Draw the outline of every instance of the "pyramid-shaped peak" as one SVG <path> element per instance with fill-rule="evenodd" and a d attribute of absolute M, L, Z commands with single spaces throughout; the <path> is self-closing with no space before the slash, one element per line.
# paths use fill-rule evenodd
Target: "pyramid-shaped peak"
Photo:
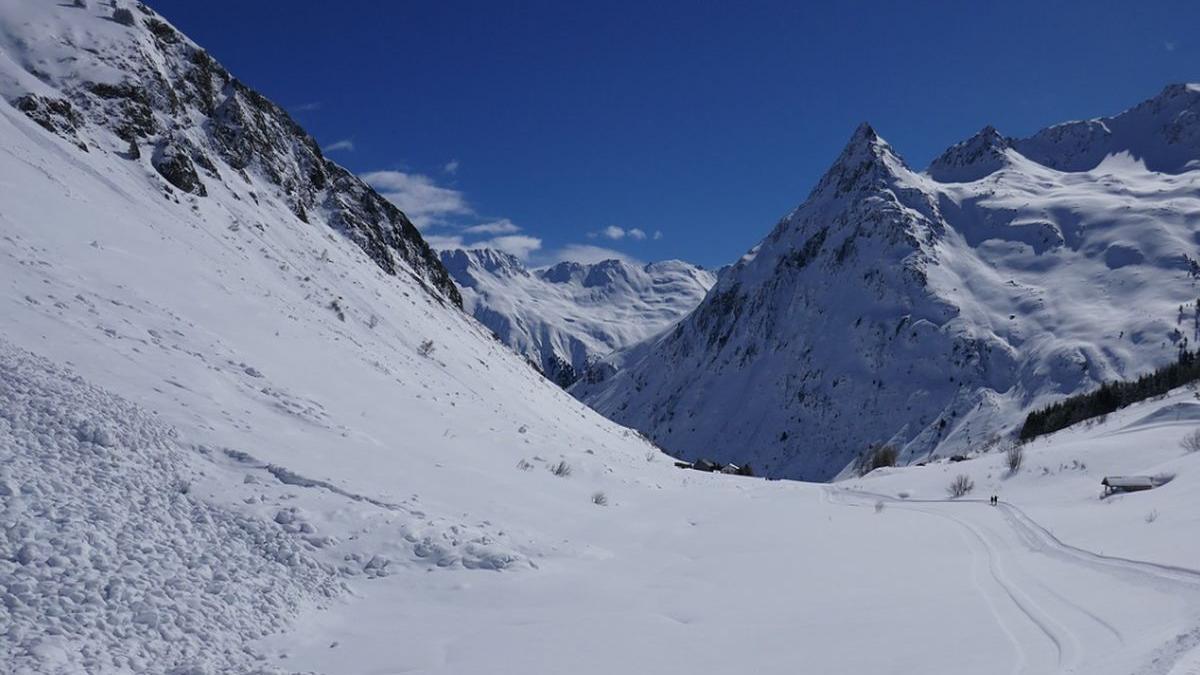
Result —
<path fill-rule="evenodd" d="M 836 161 L 819 182 L 812 195 L 825 194 L 838 195 L 856 190 L 877 180 L 895 176 L 899 171 L 907 171 L 907 167 L 903 161 L 869 123 L 864 122 L 857 127 Z"/>

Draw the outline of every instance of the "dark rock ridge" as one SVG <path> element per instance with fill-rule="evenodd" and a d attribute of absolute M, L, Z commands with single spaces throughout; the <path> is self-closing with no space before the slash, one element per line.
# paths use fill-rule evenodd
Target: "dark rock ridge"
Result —
<path fill-rule="evenodd" d="M 462 307 L 461 295 L 437 257 L 408 218 L 400 210 L 351 173 L 324 157 L 317 143 L 282 108 L 237 79 L 208 54 L 141 3 L 128 28 L 128 42 L 95 57 L 124 76 L 119 82 L 84 82 L 73 76 L 54 81 L 31 68 L 30 72 L 61 90 L 64 99 L 30 93 L 11 102 L 40 125 L 84 149 L 105 147 L 104 130 L 122 140 L 125 157 L 138 160 L 148 145 L 151 165 L 173 189 L 199 197 L 209 196 L 213 183 L 224 183 L 236 196 L 239 191 L 258 201 L 251 182 L 251 173 L 277 189 L 279 198 L 301 222 L 310 223 L 316 211 L 326 223 L 352 240 L 388 275 L 409 271 L 436 296 Z M 95 15 L 95 22 L 112 19 Z"/>

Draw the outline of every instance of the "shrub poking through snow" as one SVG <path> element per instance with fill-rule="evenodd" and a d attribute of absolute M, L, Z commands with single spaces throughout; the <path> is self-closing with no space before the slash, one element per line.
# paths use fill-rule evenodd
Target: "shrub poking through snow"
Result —
<path fill-rule="evenodd" d="M 1006 464 L 1011 474 L 1017 473 L 1020 469 L 1023 463 L 1024 453 L 1024 446 L 1017 443 L 1013 443 L 1006 449 Z"/>
<path fill-rule="evenodd" d="M 878 468 L 895 466 L 898 458 L 898 451 L 894 446 L 888 445 L 871 445 L 860 457 L 858 463 L 857 472 L 860 476 L 865 475 Z"/>
<path fill-rule="evenodd" d="M 874 505 L 874 510 L 876 514 L 881 513 L 885 508 L 885 504 L 883 500 L 877 500 Z"/>
<path fill-rule="evenodd" d="M 572 470 L 569 464 L 564 459 L 550 469 L 555 476 L 562 477 L 570 477 Z"/>
<path fill-rule="evenodd" d="M 965 474 L 959 474 L 951 483 L 947 489 L 947 491 L 951 498 L 958 498 L 969 494 L 974 488 L 974 484 L 971 478 Z"/>
<path fill-rule="evenodd" d="M 1200 451 L 1200 429 L 1196 429 L 1185 436 L 1182 440 L 1180 444 L 1183 449 L 1188 452 L 1191 453 Z"/>
<path fill-rule="evenodd" d="M 604 492 L 597 492 L 593 494 L 591 499 L 593 504 L 600 506 L 606 506 L 608 502 L 607 498 Z"/>
<path fill-rule="evenodd" d="M 519 470 L 526 471 L 532 470 L 535 467 L 532 463 L 523 458 L 516 465 Z"/>
<path fill-rule="evenodd" d="M 1153 509 L 1145 515 L 1145 522 L 1149 524 L 1155 522 L 1158 518 L 1159 514 L 1156 509 Z"/>
<path fill-rule="evenodd" d="M 419 355 L 423 357 L 429 357 L 435 351 L 436 347 L 432 339 L 426 339 L 420 343 L 417 349 Z"/>

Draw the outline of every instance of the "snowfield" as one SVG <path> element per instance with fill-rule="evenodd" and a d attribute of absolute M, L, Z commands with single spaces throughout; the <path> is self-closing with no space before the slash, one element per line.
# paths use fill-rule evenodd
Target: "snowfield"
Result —
<path fill-rule="evenodd" d="M 1066 431 L 1030 446 L 1022 473 L 1005 479 L 996 454 L 953 464 L 887 470 L 829 486 L 682 471 L 639 434 L 608 421 L 550 382 L 457 307 L 423 259 L 396 254 L 392 274 L 356 228 L 343 228 L 343 206 L 314 192 L 301 220 L 290 197 L 258 163 L 236 169 L 216 155 L 202 195 L 168 183 L 145 152 L 135 158 L 99 117 L 81 116 L 68 138 L 6 102 L 0 107 L 0 671 L 19 673 L 480 673 L 1162 673 L 1193 672 L 1200 657 L 1200 585 L 1196 571 L 1197 454 L 1184 454 L 1177 440 L 1197 424 L 1191 391 L 1131 408 L 1091 427 Z M 47 97 L 70 96 L 92 54 L 138 53 L 157 63 L 186 42 L 160 46 L 144 21 L 128 27 L 106 19 L 108 8 L 0 0 L 0 89 L 9 103 L 31 87 Z M 1172 472 L 1175 480 L 1152 492 L 1097 500 L 1102 474 Z M 976 491 L 963 500 L 943 501 L 945 484 L 959 471 L 975 476 Z M 56 61 L 45 82 L 28 71 L 60 49 L 80 53 L 79 61 Z M 201 118 L 191 107 L 155 128 Z M 1002 508 L 969 500 L 1000 491 Z"/>

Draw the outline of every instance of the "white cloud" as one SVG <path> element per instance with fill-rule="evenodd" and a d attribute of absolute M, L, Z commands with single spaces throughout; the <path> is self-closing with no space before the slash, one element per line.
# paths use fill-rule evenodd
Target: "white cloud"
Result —
<path fill-rule="evenodd" d="M 399 208 L 420 228 L 444 223 L 448 216 L 469 215 L 473 213 L 461 191 L 439 186 L 428 176 L 397 171 L 378 171 L 362 174 L 361 178 Z"/>
<path fill-rule="evenodd" d="M 303 103 L 293 106 L 292 110 L 298 112 L 308 112 L 317 110 L 321 108 L 321 104 L 318 100 L 313 102 L 309 102 Z"/>
<path fill-rule="evenodd" d="M 352 139 L 342 139 L 332 143 L 322 149 L 326 153 L 340 151 L 344 150 L 351 151 L 355 150 L 355 145 Z"/>
<path fill-rule="evenodd" d="M 663 238 L 663 234 L 661 230 L 655 230 L 652 238 L 655 240 L 660 240 Z"/>
<path fill-rule="evenodd" d="M 527 235 L 505 235 L 488 240 L 472 243 L 470 248 L 490 248 L 502 251 L 523 260 L 527 260 L 532 254 L 540 249 L 543 241 L 539 238 Z"/>
<path fill-rule="evenodd" d="M 456 159 L 452 159 L 443 166 L 443 171 L 448 174 L 456 174 L 460 166 L 460 162 Z"/>
<path fill-rule="evenodd" d="M 1164 46 L 1165 50 L 1169 52 L 1174 52 L 1177 47 L 1177 43 L 1173 41 L 1165 41 Z"/>
<path fill-rule="evenodd" d="M 615 225 L 611 225 L 597 231 L 587 233 L 589 238 L 603 237 L 615 241 L 627 238 L 635 240 L 643 240 L 647 238 L 647 234 L 644 230 L 637 228 L 626 229 Z"/>
<path fill-rule="evenodd" d="M 459 236 L 451 236 L 423 234 L 423 237 L 430 247 L 436 250 L 448 250 L 464 248 L 463 239 Z"/>
<path fill-rule="evenodd" d="M 572 261 L 584 264 L 590 264 L 611 259 L 615 259 L 632 264 L 642 265 L 640 260 L 619 251 L 603 247 L 583 244 L 569 244 L 559 249 L 550 251 L 540 257 L 551 262 Z"/>
<path fill-rule="evenodd" d="M 467 227 L 463 232 L 474 234 L 509 234 L 517 232 L 522 229 L 506 218 L 498 220 Z"/>

